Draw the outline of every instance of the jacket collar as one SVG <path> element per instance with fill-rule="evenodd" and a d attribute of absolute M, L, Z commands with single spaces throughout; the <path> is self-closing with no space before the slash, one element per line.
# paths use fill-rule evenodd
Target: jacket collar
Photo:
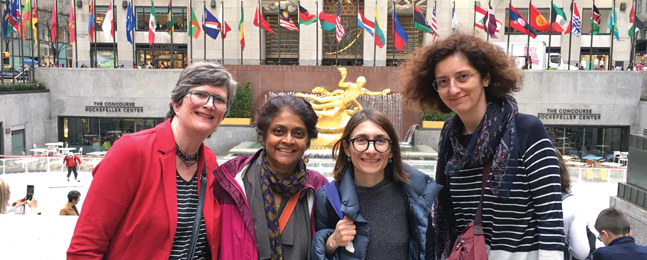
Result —
<path fill-rule="evenodd" d="M 340 182 L 341 208 L 342 213 L 349 218 L 355 222 L 368 222 L 359 214 L 359 203 L 357 195 L 356 187 L 354 182 L 354 178 L 351 169 L 347 169 L 342 178 Z"/>
<path fill-rule="evenodd" d="M 635 243 L 635 239 L 633 237 L 629 236 L 621 236 L 623 237 L 619 237 L 613 240 L 608 246 L 617 245 L 615 244 L 620 244 Z"/>

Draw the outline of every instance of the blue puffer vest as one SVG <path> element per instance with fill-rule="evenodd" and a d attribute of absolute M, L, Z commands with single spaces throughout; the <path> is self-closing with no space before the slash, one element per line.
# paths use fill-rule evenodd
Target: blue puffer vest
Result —
<path fill-rule="evenodd" d="M 316 260 L 331 259 L 329 260 L 361 259 L 365 258 L 369 240 L 370 229 L 369 224 L 359 213 L 359 203 L 352 174 L 348 170 L 343 176 L 340 183 L 341 210 L 344 215 L 354 221 L 357 233 L 353 241 L 355 252 L 351 253 L 342 247 L 338 248 L 333 255 L 327 257 L 325 247 L 327 238 L 334 233 L 335 226 L 328 226 L 328 214 L 336 214 L 328 211 L 326 205 L 326 196 L 324 190 L 320 188 L 317 192 L 315 206 L 315 226 L 316 232 L 311 245 L 311 259 Z M 405 172 L 409 175 L 410 184 L 399 184 L 407 197 L 407 214 L 410 218 L 409 223 L 409 229 L 410 239 L 408 256 L 409 260 L 426 259 L 433 259 L 433 246 L 434 230 L 433 230 L 430 211 L 435 197 L 442 187 L 429 176 L 410 166 L 403 164 Z"/>

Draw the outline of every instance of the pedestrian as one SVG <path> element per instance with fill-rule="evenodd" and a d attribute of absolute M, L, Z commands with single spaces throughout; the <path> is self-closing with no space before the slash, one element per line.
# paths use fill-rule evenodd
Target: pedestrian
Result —
<path fill-rule="evenodd" d="M 72 172 L 74 173 L 74 177 L 77 182 L 80 182 L 79 178 L 78 180 L 77 166 L 81 164 L 81 161 L 79 157 L 75 155 L 71 152 L 68 152 L 67 156 L 63 158 L 63 164 L 68 167 L 66 168 L 68 169 L 67 180 L 69 183 L 69 179 Z"/>
<path fill-rule="evenodd" d="M 567 167 L 563 160 L 562 155 L 558 150 L 555 150 L 559 162 L 561 177 L 562 206 L 564 221 L 564 232 L 566 240 L 567 248 L 565 251 L 565 259 L 583 259 L 587 258 L 592 251 L 590 248 L 590 242 L 596 243 L 593 241 L 589 241 L 588 236 L 588 224 L 583 213 L 585 211 L 582 207 L 583 203 L 576 196 L 571 193 L 571 182 Z"/>
<path fill-rule="evenodd" d="M 76 206 L 80 201 L 81 197 L 81 193 L 75 190 L 71 190 L 67 195 L 68 201 L 59 212 L 59 215 L 64 216 L 79 216 L 79 212 Z"/>
<path fill-rule="evenodd" d="M 632 235 L 630 224 L 626 216 L 615 208 L 609 208 L 602 211 L 597 218 L 595 224 L 595 228 L 599 234 L 598 239 L 606 246 L 597 249 L 593 254 L 593 260 L 617 260 L 640 259 L 647 259 L 647 247 L 643 246 L 637 245 Z"/>

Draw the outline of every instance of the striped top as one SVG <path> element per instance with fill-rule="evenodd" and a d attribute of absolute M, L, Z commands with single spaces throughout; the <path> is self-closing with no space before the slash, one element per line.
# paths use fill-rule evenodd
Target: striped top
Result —
<path fill-rule="evenodd" d="M 177 192 L 178 214 L 178 219 L 177 228 L 173 242 L 171 254 L 169 259 L 174 260 L 185 260 L 188 256 L 188 250 L 199 199 L 197 187 L 198 183 L 198 174 L 196 173 L 191 180 L 187 182 L 176 172 Z M 193 260 L 197 259 L 201 260 L 206 259 L 208 247 L 208 242 L 206 236 L 206 227 L 203 215 L 201 217 L 200 226 L 197 243 Z"/>
<path fill-rule="evenodd" d="M 513 182 L 508 199 L 502 199 L 492 193 L 490 189 L 490 185 L 486 185 L 483 206 L 482 220 L 485 239 L 490 251 L 489 258 L 498 260 L 515 259 L 523 260 L 542 259 L 563 259 L 563 250 L 565 246 L 561 201 L 561 185 L 560 171 L 555 151 L 540 121 L 535 117 L 519 114 L 517 118 L 517 125 L 520 147 L 519 166 L 520 172 L 513 178 Z M 462 169 L 456 176 L 450 177 L 450 194 L 454 212 L 457 234 L 461 233 L 465 226 L 474 219 L 481 192 L 481 182 L 483 167 Z M 471 136 L 462 136 L 461 143 L 469 142 Z"/>

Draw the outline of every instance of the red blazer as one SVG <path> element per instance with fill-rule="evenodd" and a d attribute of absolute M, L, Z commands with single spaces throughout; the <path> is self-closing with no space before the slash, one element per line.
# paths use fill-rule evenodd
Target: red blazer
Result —
<path fill-rule="evenodd" d="M 165 260 L 169 258 L 177 226 L 177 199 L 175 143 L 169 119 L 154 128 L 122 136 L 105 157 L 93 170 L 94 177 L 83 205 L 83 210 L 78 220 L 67 254 L 68 259 L 156 259 Z M 220 240 L 220 231 L 221 215 L 220 206 L 214 196 L 213 188 L 214 178 L 213 171 L 218 167 L 214 151 L 203 145 L 203 155 L 198 163 L 198 173 L 202 172 L 203 162 L 206 158 L 207 172 L 207 187 L 203 211 L 212 259 L 217 259 Z M 199 183 L 198 190 L 203 189 Z"/>

